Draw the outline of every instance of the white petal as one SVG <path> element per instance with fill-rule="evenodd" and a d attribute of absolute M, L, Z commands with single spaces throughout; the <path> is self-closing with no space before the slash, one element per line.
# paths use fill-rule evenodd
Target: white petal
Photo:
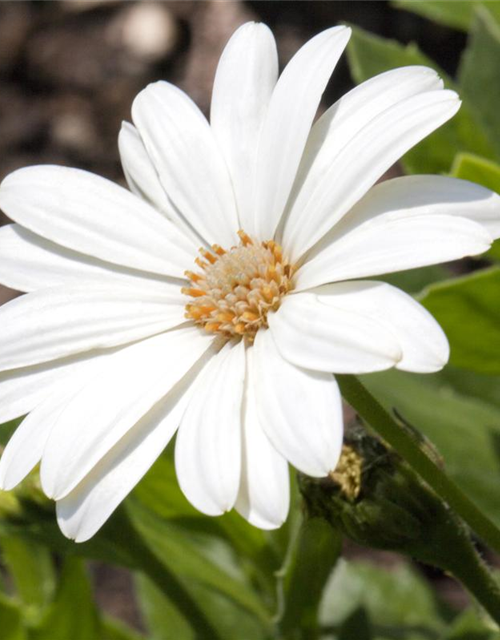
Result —
<path fill-rule="evenodd" d="M 308 369 L 333 373 L 350 373 L 359 374 L 383 370 L 395 366 L 402 356 L 402 352 L 396 337 L 387 327 L 365 314 L 351 311 L 331 304 L 325 304 L 319 296 L 312 291 L 286 296 L 277 313 L 269 315 L 268 320 L 276 345 L 284 358 L 295 365 Z"/>
<path fill-rule="evenodd" d="M 176 87 L 166 82 L 160 81 L 150 85 L 137 96 L 132 107 L 133 119 L 148 152 L 155 165 L 161 182 L 169 198 L 189 224 L 210 244 L 215 243 L 228 247 L 234 245 L 237 238 L 236 233 L 239 227 L 235 200 L 228 171 L 207 120 L 189 97 Z"/>
<path fill-rule="evenodd" d="M 222 351 L 212 359 L 198 379 L 187 409 L 183 417 L 176 440 L 175 459 L 177 475 L 180 487 L 190 502 L 199 510 L 208 515 L 219 515 L 233 508 L 239 488 L 241 468 L 241 419 L 243 390 L 245 377 L 245 349 L 243 341 L 235 345 L 228 343 Z"/>
<path fill-rule="evenodd" d="M 78 542 L 84 542 L 94 535 L 110 516 L 119 504 L 140 480 L 156 460 L 170 440 L 177 429 L 191 393 L 192 384 L 200 368 L 195 365 L 172 390 L 131 429 L 120 440 L 95 466 L 85 478 L 65 497 L 58 501 L 56 506 L 58 523 L 64 535 Z"/>
<path fill-rule="evenodd" d="M 253 216 L 255 205 L 255 177 L 257 166 L 257 148 L 261 129 L 278 74 L 278 63 L 276 45 L 271 30 L 264 24 L 246 23 L 236 31 L 227 44 L 219 61 L 213 89 L 211 109 L 211 125 L 215 136 L 223 152 L 231 177 L 238 205 L 240 226 L 252 236 L 255 232 Z"/>
<path fill-rule="evenodd" d="M 118 143 L 123 170 L 131 191 L 149 203 L 164 214 L 179 227 L 194 241 L 199 245 L 200 239 L 187 224 L 169 200 L 164 190 L 154 165 L 148 154 L 137 129 L 131 124 L 123 121 L 118 139 Z"/>
<path fill-rule="evenodd" d="M 0 282 L 11 288 L 27 292 L 49 287 L 86 282 L 102 282 L 111 278 L 119 280 L 121 284 L 163 291 L 173 285 L 164 277 L 125 268 L 68 249 L 39 236 L 16 224 L 10 224 L 0 228 Z"/>
<path fill-rule="evenodd" d="M 396 365 L 397 369 L 422 373 L 439 372 L 449 359 L 449 347 L 447 339 L 442 329 L 430 313 L 410 296 L 398 289 L 385 283 L 370 281 L 357 281 L 332 284 L 314 290 L 323 304 L 353 312 L 365 314 L 389 328 L 396 337 L 402 349 L 402 358 Z"/>
<path fill-rule="evenodd" d="M 324 283 L 389 273 L 448 261 L 485 252 L 490 247 L 492 239 L 486 228 L 475 222 L 457 216 L 445 215 L 406 215 L 405 211 L 395 211 L 378 217 L 337 238 L 335 234 L 327 235 L 317 246 L 304 266 L 298 271 L 296 279 L 296 290 L 308 289 Z"/>
<path fill-rule="evenodd" d="M 351 210 L 333 232 L 341 236 L 374 218 L 391 213 L 402 212 L 406 217 L 417 216 L 450 215 L 468 219 L 481 225 L 495 238 L 500 235 L 500 195 L 480 185 L 464 180 L 442 176 L 430 175 L 417 175 L 394 178 L 375 185 Z"/>
<path fill-rule="evenodd" d="M 257 232 L 262 239 L 272 238 L 280 220 L 290 193 L 311 126 L 323 92 L 337 62 L 345 47 L 350 36 L 350 29 L 343 27 L 334 27 L 321 33 L 307 42 L 294 56 L 283 71 L 274 90 L 261 134 L 258 152 L 257 190 L 255 215 Z"/>
<path fill-rule="evenodd" d="M 447 90 L 437 90 L 406 98 L 377 116 L 358 132 L 334 159 L 305 206 L 300 209 L 294 207 L 287 220 L 282 241 L 292 259 L 296 260 L 333 227 L 382 175 L 385 171 L 407 151 L 454 115 L 461 105 L 455 93 Z"/>
<path fill-rule="evenodd" d="M 117 349 L 102 352 L 94 351 L 30 367 L 17 369 L 0 373 L 0 424 L 27 414 L 44 401 L 44 399 L 57 393 L 61 383 L 77 375 L 83 374 L 91 363 L 107 357 Z"/>
<path fill-rule="evenodd" d="M 26 417 L 13 434 L 6 446 L 0 460 L 0 487 L 4 490 L 9 490 L 13 488 L 24 479 L 41 459 L 45 445 L 55 422 L 66 405 L 88 378 L 90 368 L 86 367 L 87 376 L 80 375 L 71 377 L 70 382 L 66 380 L 60 381 L 54 392 L 46 396 L 44 401 L 40 404 Z"/>
<path fill-rule="evenodd" d="M 212 340 L 196 328 L 188 327 L 159 335 L 122 350 L 114 356 L 101 370 L 98 377 L 87 384 L 67 406 L 53 428 L 42 459 L 41 478 L 43 489 L 48 496 L 59 499 L 68 494 L 91 470 L 98 461 L 182 378 L 210 347 Z"/>
<path fill-rule="evenodd" d="M 31 412 L 25 417 L 8 442 L 0 460 L 0 487 L 5 490 L 10 490 L 22 480 L 40 460 L 52 428 L 64 408 L 89 379 L 97 375 L 107 359 L 112 357 L 116 350 L 110 350 L 91 357 L 61 361 L 56 369 L 35 373 L 30 370 L 25 374 L 23 370 L 17 370 L 6 374 L 22 374 L 14 380 L 19 384 L 16 390 L 18 396 L 24 393 L 23 398 L 31 397 Z M 0 392 L 3 405 L 6 400 L 3 392 L 12 379 L 8 379 L 4 382 L 0 380 Z M 51 380 L 46 374 L 51 372 L 55 375 Z"/>
<path fill-rule="evenodd" d="M 323 114 L 311 129 L 293 188 L 288 207 L 292 212 L 288 214 L 291 219 L 289 225 L 293 225 L 296 218 L 300 217 L 300 213 L 307 205 L 315 190 L 325 178 L 330 166 L 341 151 L 363 127 L 380 114 L 402 100 L 421 93 L 442 88 L 443 84 L 436 72 L 429 68 L 421 66 L 411 66 L 391 70 L 376 76 L 362 83 L 343 96 Z"/>
<path fill-rule="evenodd" d="M 158 210 L 166 213 L 170 208 L 167 197 L 164 191 L 155 168 L 147 152 L 137 129 L 131 124 L 123 121 L 118 139 L 119 152 L 124 173 L 131 191 L 151 204 Z"/>
<path fill-rule="evenodd" d="M 270 331 L 258 331 L 255 341 L 253 361 L 256 403 L 260 421 L 267 435 L 275 447 L 291 464 L 304 473 L 314 477 L 327 476 L 329 472 L 335 469 L 341 452 L 343 439 L 343 425 L 342 404 L 338 386 L 332 374 L 307 370 L 294 366 L 284 359 L 278 351 Z"/>
<path fill-rule="evenodd" d="M 111 262 L 128 267 L 175 277 L 183 277 L 184 270 L 190 267 L 197 247 L 164 216 L 129 191 L 105 179 L 84 171 L 65 167 L 47 166 L 34 166 L 16 171 L 5 178 L 0 188 L 0 206 L 9 217 L 35 233 L 71 249 Z"/>
<path fill-rule="evenodd" d="M 127 343 L 162 332 L 185 322 L 183 298 L 179 291 L 173 292 L 167 287 L 164 294 L 143 291 L 111 283 L 107 285 L 86 285 L 50 288 L 30 293 L 9 302 L 0 308 L 0 321 L 2 328 L 0 336 L 0 370 L 28 366 L 98 348 L 105 348 Z"/>
<path fill-rule="evenodd" d="M 255 385 L 252 360 L 252 347 L 247 352 L 247 374 L 243 409 L 242 466 L 241 482 L 237 500 L 235 507 L 240 514 L 253 525 L 262 529 L 271 529 L 278 528 L 286 519 L 289 507 L 290 497 L 288 464 L 272 445 L 263 430 L 258 417 L 255 394 Z"/>

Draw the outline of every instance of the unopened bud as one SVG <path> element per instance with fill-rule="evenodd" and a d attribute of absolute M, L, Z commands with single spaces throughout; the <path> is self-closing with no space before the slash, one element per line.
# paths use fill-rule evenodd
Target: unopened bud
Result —
<path fill-rule="evenodd" d="M 381 441 L 357 428 L 347 439 L 337 468 L 329 477 L 320 479 L 299 475 L 299 485 L 311 515 L 323 517 L 357 543 L 365 546 L 400 552 L 442 568 L 448 568 L 450 561 L 447 547 L 451 544 L 457 546 L 457 538 L 469 545 L 468 534 L 464 526 L 441 500 L 413 471 L 396 453 L 386 448 Z"/>

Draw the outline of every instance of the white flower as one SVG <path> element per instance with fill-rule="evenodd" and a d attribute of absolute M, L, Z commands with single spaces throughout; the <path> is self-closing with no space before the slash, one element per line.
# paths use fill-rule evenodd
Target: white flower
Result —
<path fill-rule="evenodd" d="M 16 223 L 0 230 L 0 281 L 28 293 L 0 309 L 0 422 L 28 414 L 6 447 L 0 465 L 2 488 L 13 488 L 39 461 L 43 490 L 57 502 L 58 520 L 63 533 L 81 542 L 93 535 L 150 467 L 177 430 L 176 465 L 180 485 L 190 501 L 205 514 L 217 515 L 234 507 L 250 522 L 262 528 L 277 528 L 286 518 L 289 501 L 288 462 L 311 476 L 324 476 L 335 467 L 342 444 L 342 404 L 333 373 L 364 373 L 395 367 L 409 372 L 438 371 L 449 359 L 446 337 L 431 316 L 409 296 L 392 286 L 363 278 L 483 253 L 500 233 L 500 197 L 475 184 L 437 176 L 402 177 L 372 186 L 401 155 L 456 113 L 460 103 L 430 68 L 405 67 L 381 74 L 349 92 L 313 124 L 322 92 L 349 38 L 349 29 L 340 26 L 319 34 L 300 49 L 279 78 L 275 42 L 267 26 L 247 23 L 234 34 L 223 54 L 215 78 L 210 125 L 187 95 L 167 82 L 156 82 L 140 93 L 132 107 L 134 126 L 125 123 L 118 139 L 124 168 L 132 192 L 82 170 L 38 165 L 8 175 L 0 189 L 0 206 Z"/>

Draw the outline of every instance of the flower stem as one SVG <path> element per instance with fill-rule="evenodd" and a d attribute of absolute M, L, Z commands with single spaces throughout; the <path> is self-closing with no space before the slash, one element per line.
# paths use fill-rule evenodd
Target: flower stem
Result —
<path fill-rule="evenodd" d="M 283 611 L 278 624 L 279 629 L 278 636 L 284 640 L 316 640 L 319 636 L 318 611 L 326 582 L 340 554 L 341 548 L 341 537 L 340 532 L 324 519 L 319 517 L 310 517 L 306 515 L 298 532 L 285 579 L 285 594 Z"/>
<path fill-rule="evenodd" d="M 475 505 L 461 490 L 434 462 L 424 451 L 419 444 L 408 431 L 400 427 L 394 419 L 366 389 L 356 377 L 347 375 L 336 375 L 343 396 L 347 401 L 371 426 L 415 471 L 470 527 L 482 540 L 498 553 L 500 553 L 500 531 L 494 523 L 478 509 Z"/>
<path fill-rule="evenodd" d="M 452 576 L 465 586 L 468 590 L 489 614 L 496 623 L 500 626 L 500 588 L 497 582 L 484 563 L 466 535 L 463 535 L 462 545 L 456 544 L 453 549 L 452 558 L 449 558 L 446 569 Z"/>

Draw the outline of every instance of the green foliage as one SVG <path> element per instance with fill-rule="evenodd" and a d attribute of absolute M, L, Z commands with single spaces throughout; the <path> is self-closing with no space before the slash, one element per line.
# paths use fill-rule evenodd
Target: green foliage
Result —
<path fill-rule="evenodd" d="M 254 593 L 245 583 L 244 577 L 234 564 L 226 547 L 201 531 L 197 534 L 190 533 L 185 528 L 158 517 L 138 504 L 132 502 L 128 504 L 132 521 L 143 539 L 154 553 L 158 561 L 164 564 L 190 588 L 197 582 L 202 586 L 217 592 L 229 599 L 237 606 L 265 622 L 269 619 L 268 613 Z"/>
<path fill-rule="evenodd" d="M 437 601 L 428 583 L 407 565 L 401 564 L 389 571 L 365 562 L 349 562 L 342 561 L 328 586 L 322 607 L 321 618 L 323 625 L 342 625 L 358 610 L 363 610 L 371 625 L 409 626 L 424 625 L 422 640 L 426 638 L 425 633 L 440 631 L 444 628 L 446 620 L 441 615 L 442 606 Z M 374 638 L 381 637 L 375 634 Z"/>
<path fill-rule="evenodd" d="M 500 194 L 500 164 L 470 153 L 458 153 L 455 157 L 451 170 L 451 175 L 454 177 L 478 183 Z"/>
<path fill-rule="evenodd" d="M 52 597 L 55 589 L 55 573 L 49 551 L 42 545 L 16 537 L 3 536 L 0 541 L 3 561 L 10 571 L 18 594 L 23 603 L 28 607 L 32 607 L 35 611 L 48 603 Z"/>
<path fill-rule="evenodd" d="M 499 636 L 498 632 L 488 627 L 485 622 L 480 620 L 475 612 L 468 610 L 458 617 L 447 629 L 443 640 L 498 640 Z"/>
<path fill-rule="evenodd" d="M 477 505 L 500 526 L 500 513 L 498 506 L 500 495 L 500 486 L 498 481 L 500 466 L 500 412 L 496 406 L 485 401 L 460 395 L 447 382 L 441 382 L 439 376 L 427 376 L 391 371 L 362 377 L 363 383 L 374 396 L 390 411 L 394 410 L 426 436 L 442 456 L 447 473 Z"/>
<path fill-rule="evenodd" d="M 2 594 L 0 592 L 0 627 L 2 635 L 2 640 L 27 640 L 26 632 L 23 623 L 22 614 L 18 606 L 13 602 Z"/>
<path fill-rule="evenodd" d="M 495 23 L 490 13 L 482 6 L 477 12 L 470 34 L 468 46 L 462 58 L 459 74 L 460 89 L 462 97 L 466 100 L 478 122 L 490 141 L 498 158 L 500 155 L 500 25 Z"/>
<path fill-rule="evenodd" d="M 402 564 L 389 568 L 385 566 L 378 567 L 366 562 L 349 562 L 341 561 L 326 590 L 321 611 L 321 619 L 323 626 L 335 640 L 394 640 L 398 638 L 406 640 L 494 640 L 499 635 L 489 629 L 472 610 L 458 617 L 436 597 L 428 581 L 408 565 Z"/>
<path fill-rule="evenodd" d="M 30 640 L 85 640 L 92 638 L 98 638 L 100 634 L 100 625 L 99 616 L 94 603 L 91 589 L 86 572 L 80 560 L 74 559 L 67 559 L 64 565 L 57 594 L 53 602 L 48 609 L 40 624 L 30 632 Z"/>
<path fill-rule="evenodd" d="M 143 615 L 144 622 L 149 631 L 151 640 L 194 640 L 196 636 L 195 632 L 189 623 L 179 612 L 175 606 L 163 592 L 152 583 L 149 579 L 142 575 L 138 575 L 136 579 L 136 587 L 139 604 Z"/>
<path fill-rule="evenodd" d="M 480 373 L 491 374 L 500 374 L 500 268 L 491 269 L 480 271 L 467 276 L 439 283 L 428 288 L 420 299 L 422 303 L 438 321 L 444 330 L 449 340 L 451 348 L 451 364 Z"/>
<path fill-rule="evenodd" d="M 481 6 L 486 6 L 496 20 L 500 23 L 500 3 L 494 0 L 396 0 L 392 2 L 395 7 L 413 12 L 443 25 L 462 30 L 467 31 L 471 25 L 474 19 L 474 12 Z"/>

